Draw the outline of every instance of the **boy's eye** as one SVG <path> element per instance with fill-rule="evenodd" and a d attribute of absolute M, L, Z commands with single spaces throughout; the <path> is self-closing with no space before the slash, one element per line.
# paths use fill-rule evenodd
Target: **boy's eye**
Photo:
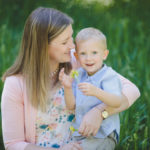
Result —
<path fill-rule="evenodd" d="M 94 54 L 97 54 L 97 52 L 95 51 L 91 52 Z"/>

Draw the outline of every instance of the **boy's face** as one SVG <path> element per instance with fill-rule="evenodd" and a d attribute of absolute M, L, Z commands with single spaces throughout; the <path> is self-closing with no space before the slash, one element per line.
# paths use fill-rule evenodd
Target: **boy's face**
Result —
<path fill-rule="evenodd" d="M 89 75 L 93 75 L 95 73 L 100 69 L 101 69 L 101 68 L 103 64 L 103 60 L 105 60 L 106 59 L 109 52 L 109 51 L 105 49 L 104 51 L 103 45 L 99 42 L 101 41 L 95 40 L 87 40 L 85 41 L 80 41 L 76 43 L 76 48 L 79 60 L 80 63 L 82 67 L 86 70 Z"/>

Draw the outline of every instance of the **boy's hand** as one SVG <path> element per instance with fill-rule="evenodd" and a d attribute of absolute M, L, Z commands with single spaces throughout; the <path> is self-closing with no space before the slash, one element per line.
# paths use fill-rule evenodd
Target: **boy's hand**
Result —
<path fill-rule="evenodd" d="M 64 73 L 64 68 L 62 68 L 59 74 L 59 79 L 61 83 L 64 87 L 65 88 L 72 88 L 72 83 L 73 79 L 68 75 Z"/>
<path fill-rule="evenodd" d="M 97 88 L 98 87 L 96 87 L 89 83 L 83 82 L 85 83 L 82 83 L 78 84 L 78 88 L 82 91 L 84 95 L 89 96 L 95 96 L 95 92 Z"/>

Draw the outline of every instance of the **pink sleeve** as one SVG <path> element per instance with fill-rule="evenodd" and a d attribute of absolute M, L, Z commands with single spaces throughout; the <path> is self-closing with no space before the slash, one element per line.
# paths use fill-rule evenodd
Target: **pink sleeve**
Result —
<path fill-rule="evenodd" d="M 130 81 L 119 74 L 118 75 L 121 81 L 122 85 L 122 90 L 123 94 L 127 97 L 129 105 L 130 107 L 137 99 L 138 97 L 139 99 L 140 93 L 139 89 L 134 85 L 136 84 L 134 84 Z"/>
<path fill-rule="evenodd" d="M 4 88 L 2 94 L 2 100 L 1 104 L 2 114 L 2 128 L 4 144 L 6 149 L 9 150 L 24 150 L 27 144 L 30 144 L 26 142 L 25 141 L 24 120 L 24 105 L 22 92 L 21 85 L 19 82 L 19 78 L 14 76 L 10 76 L 12 77 L 7 77 L 7 78 L 4 84 Z"/>

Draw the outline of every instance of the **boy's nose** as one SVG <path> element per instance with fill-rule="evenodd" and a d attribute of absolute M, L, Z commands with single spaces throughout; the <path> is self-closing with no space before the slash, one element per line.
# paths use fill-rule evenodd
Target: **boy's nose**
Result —
<path fill-rule="evenodd" d="M 86 55 L 86 60 L 90 60 L 91 58 L 91 56 L 90 55 Z"/>

